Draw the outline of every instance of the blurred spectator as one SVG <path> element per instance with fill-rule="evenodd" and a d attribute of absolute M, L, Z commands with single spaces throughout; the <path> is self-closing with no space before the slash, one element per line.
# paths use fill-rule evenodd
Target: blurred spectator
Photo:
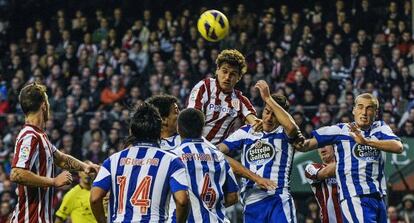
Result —
<path fill-rule="evenodd" d="M 403 223 L 407 221 L 401 220 L 401 219 L 398 215 L 398 213 L 396 207 L 392 206 L 389 206 L 387 210 L 388 219 L 389 223 Z"/>
<path fill-rule="evenodd" d="M 410 222 L 408 223 L 414 222 L 414 195 L 412 194 L 408 194 L 403 197 L 402 202 L 403 206 L 401 211 L 399 213 L 400 218 L 406 222 Z"/>

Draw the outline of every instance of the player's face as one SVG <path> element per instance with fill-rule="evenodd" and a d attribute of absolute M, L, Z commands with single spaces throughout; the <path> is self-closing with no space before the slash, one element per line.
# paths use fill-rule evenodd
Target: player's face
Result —
<path fill-rule="evenodd" d="M 358 127 L 365 129 L 365 128 L 369 128 L 374 121 L 377 114 L 377 105 L 372 101 L 374 100 L 363 98 L 358 98 L 353 109 L 353 110 L 354 119 Z"/>
<path fill-rule="evenodd" d="M 264 109 L 262 114 L 263 124 L 263 130 L 267 132 L 269 132 L 273 130 L 277 127 L 278 123 L 276 118 L 272 110 L 266 105 Z"/>
<path fill-rule="evenodd" d="M 175 103 L 171 106 L 170 110 L 169 117 L 168 115 L 166 122 L 167 120 L 167 126 L 170 130 L 170 132 L 176 132 L 177 128 L 177 120 L 179 112 L 179 109 L 177 104 Z"/>
<path fill-rule="evenodd" d="M 216 70 L 217 78 L 220 88 L 225 92 L 231 92 L 238 81 L 240 80 L 241 76 L 239 71 L 236 66 L 232 66 L 226 63 L 224 63 Z"/>
<path fill-rule="evenodd" d="M 324 163 L 330 163 L 334 158 L 334 153 L 333 146 L 331 145 L 327 145 L 327 146 L 320 148 L 318 151 L 321 158 Z"/>

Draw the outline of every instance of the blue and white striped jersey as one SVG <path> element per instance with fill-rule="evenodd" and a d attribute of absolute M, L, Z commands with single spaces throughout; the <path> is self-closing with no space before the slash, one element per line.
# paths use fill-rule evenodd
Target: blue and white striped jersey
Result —
<path fill-rule="evenodd" d="M 237 192 L 239 190 L 234 174 L 224 156 L 214 145 L 201 138 L 199 139 L 184 139 L 179 147 L 171 151 L 174 153 L 180 158 L 186 167 L 188 175 L 187 176 L 189 184 L 191 204 L 192 210 L 188 218 L 188 222 L 223 222 L 225 215 L 224 198 L 227 193 Z"/>
<path fill-rule="evenodd" d="M 180 145 L 181 143 L 181 136 L 178 134 L 176 134 L 167 138 L 162 138 L 160 144 L 160 148 L 164 150 L 170 150 L 174 149 Z"/>
<path fill-rule="evenodd" d="M 188 190 L 188 185 L 185 167 L 178 157 L 166 151 L 161 150 L 157 144 L 139 143 L 133 146 L 112 155 L 105 160 L 93 184 L 94 187 L 99 187 L 106 191 L 111 191 L 110 195 L 109 212 L 108 218 L 109 222 L 164 222 L 168 216 L 168 210 L 171 194 L 181 190 Z"/>
<path fill-rule="evenodd" d="M 254 203 L 276 194 L 289 193 L 290 185 L 290 176 L 292 163 L 294 155 L 294 150 L 288 142 L 288 137 L 285 133 L 281 125 L 271 132 L 255 132 L 251 125 L 245 125 L 229 136 L 223 143 L 228 147 L 230 151 L 242 149 L 242 154 L 241 161 L 243 165 L 251 171 L 262 177 L 274 181 L 277 185 L 277 189 L 273 191 L 266 191 L 259 188 L 255 183 L 255 182 L 248 179 L 243 179 L 242 197 L 246 205 Z"/>
<path fill-rule="evenodd" d="M 334 144 L 336 145 L 335 154 L 337 163 L 336 170 L 336 176 L 338 184 L 340 188 L 340 198 L 341 200 L 355 196 L 374 193 L 378 192 L 384 195 L 386 194 L 386 184 L 384 176 L 384 167 L 385 153 L 375 148 L 365 145 L 357 144 L 349 133 L 349 129 L 347 125 L 342 123 L 321 128 L 313 131 L 313 135 L 318 143 L 318 147 Z M 365 137 L 380 140 L 386 140 L 399 139 L 392 131 L 388 125 L 381 121 L 375 121 L 372 125 L 370 129 L 361 132 Z"/>

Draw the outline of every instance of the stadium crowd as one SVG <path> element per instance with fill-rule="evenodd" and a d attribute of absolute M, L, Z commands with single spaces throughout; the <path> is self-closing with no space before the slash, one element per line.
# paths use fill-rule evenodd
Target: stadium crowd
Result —
<path fill-rule="evenodd" d="M 32 18 L 24 27 L 24 32 L 18 33 L 12 29 L 15 21 L 4 15 L 0 20 L 0 117 L 0 190 L 1 194 L 0 223 L 4 221 L 14 206 L 15 197 L 12 183 L 8 179 L 16 134 L 21 129 L 23 118 L 18 99 L 19 90 L 28 82 L 37 81 L 47 84 L 53 119 L 47 122 L 46 129 L 52 143 L 59 149 L 78 158 L 100 163 L 110 154 L 121 149 L 122 139 L 126 136 L 130 109 L 150 96 L 158 94 L 176 95 L 183 109 L 195 83 L 206 77 L 213 76 L 216 68 L 214 62 L 221 49 L 232 48 L 240 50 L 247 58 L 248 72 L 239 83 L 237 87 L 249 98 L 260 114 L 260 109 L 263 105 L 259 93 L 254 87 L 257 80 L 265 79 L 274 91 L 285 95 L 289 100 L 293 117 L 307 137 L 313 129 L 337 122 L 348 122 L 352 119 L 351 110 L 355 95 L 366 91 L 379 97 L 382 108 L 381 117 L 400 136 L 414 137 L 414 47 L 411 30 L 411 1 L 392 1 L 372 6 L 373 1 L 361 0 L 354 4 L 343 0 L 336 1 L 314 2 L 297 11 L 289 4 L 272 5 L 252 10 L 245 4 L 229 4 L 219 8 L 229 19 L 232 28 L 229 37 L 219 43 L 210 43 L 201 38 L 196 29 L 197 15 L 208 8 L 204 7 L 160 11 L 141 8 L 135 15 L 126 7 L 86 8 L 71 11 L 64 7 L 57 9 L 52 17 L 47 19 Z M 390 218 L 414 222 L 414 196 L 405 197 L 401 207 L 389 207 Z M 319 216 L 316 203 L 309 202 L 309 210 L 302 213 L 308 221 L 318 222 Z M 55 198 L 56 208 L 60 202 L 63 192 L 59 192 Z"/>

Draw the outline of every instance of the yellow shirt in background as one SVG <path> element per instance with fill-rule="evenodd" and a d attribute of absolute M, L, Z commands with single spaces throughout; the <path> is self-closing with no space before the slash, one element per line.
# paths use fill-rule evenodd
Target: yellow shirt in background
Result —
<path fill-rule="evenodd" d="M 60 217 L 61 219 L 66 220 L 69 215 L 73 223 L 95 223 L 96 221 L 91 209 L 89 200 L 90 196 L 90 190 L 87 190 L 80 187 L 80 185 L 77 185 L 69 191 L 64 197 L 61 205 L 59 209 L 56 213 L 56 216 Z"/>

